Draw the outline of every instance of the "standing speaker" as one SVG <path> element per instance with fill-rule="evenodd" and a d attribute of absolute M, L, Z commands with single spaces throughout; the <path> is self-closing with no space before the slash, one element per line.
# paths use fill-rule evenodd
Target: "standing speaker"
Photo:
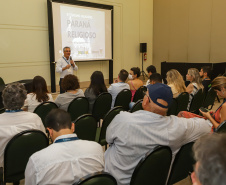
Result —
<path fill-rule="evenodd" d="M 147 43 L 140 43 L 140 52 L 143 53 L 147 52 Z"/>

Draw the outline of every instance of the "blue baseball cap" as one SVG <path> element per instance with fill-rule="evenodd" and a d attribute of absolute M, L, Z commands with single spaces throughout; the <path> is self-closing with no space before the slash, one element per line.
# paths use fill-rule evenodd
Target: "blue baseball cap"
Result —
<path fill-rule="evenodd" d="M 171 89 L 168 85 L 160 83 L 155 83 L 157 84 L 149 85 L 147 87 L 149 95 L 149 96 L 154 103 L 163 108 L 168 108 L 171 103 L 173 99 L 173 95 Z M 160 104 L 162 103 L 157 102 L 158 99 L 161 99 L 167 102 L 168 104 L 167 106 Z"/>

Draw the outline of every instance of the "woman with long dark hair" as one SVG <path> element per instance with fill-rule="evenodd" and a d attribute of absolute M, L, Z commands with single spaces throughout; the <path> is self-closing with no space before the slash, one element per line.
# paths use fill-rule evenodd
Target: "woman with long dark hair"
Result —
<path fill-rule="evenodd" d="M 32 85 L 32 93 L 27 94 L 27 99 L 25 101 L 24 108 L 22 109 L 27 110 L 30 112 L 33 112 L 36 107 L 41 103 L 47 101 L 53 101 L 52 95 L 48 92 L 47 87 L 47 86 L 46 82 L 44 78 L 40 76 L 36 76 L 33 78 Z"/>
<path fill-rule="evenodd" d="M 93 106 L 95 101 L 99 94 L 101 94 L 103 92 L 107 92 L 107 89 L 104 81 L 104 77 L 102 72 L 100 71 L 95 71 L 91 76 L 91 82 L 89 86 L 86 90 L 85 93 L 85 97 L 88 99 L 89 103 L 89 112 L 92 113 Z"/>

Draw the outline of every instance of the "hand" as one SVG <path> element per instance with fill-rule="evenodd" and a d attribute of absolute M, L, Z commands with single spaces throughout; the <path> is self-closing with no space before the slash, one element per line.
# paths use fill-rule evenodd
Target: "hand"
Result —
<path fill-rule="evenodd" d="M 62 69 L 64 70 L 68 69 L 72 66 L 69 64 L 67 65 Z"/>
<path fill-rule="evenodd" d="M 199 110 L 205 118 L 210 119 L 211 115 L 210 112 L 204 112 L 199 109 Z"/>
<path fill-rule="evenodd" d="M 115 78 L 114 83 L 118 83 L 118 80 L 116 79 Z"/>

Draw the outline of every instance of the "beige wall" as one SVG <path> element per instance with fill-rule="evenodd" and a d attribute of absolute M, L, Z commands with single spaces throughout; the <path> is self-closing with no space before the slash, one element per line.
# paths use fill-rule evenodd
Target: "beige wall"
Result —
<path fill-rule="evenodd" d="M 153 3 L 154 8 L 153 39 L 154 48 L 153 53 L 153 64 L 156 65 L 159 71 L 162 61 L 175 62 L 184 62 L 193 63 L 191 62 L 209 63 L 226 62 L 226 23 L 225 19 L 226 15 L 226 0 L 154 0 Z"/>
<path fill-rule="evenodd" d="M 1 2 L 0 11 L 2 16 L 0 16 L 0 75 L 4 80 L 7 83 L 18 80 L 26 79 L 30 79 L 37 75 L 43 76 L 47 81 L 48 85 L 50 85 L 49 53 L 48 36 L 47 5 L 46 0 L 23 0 L 21 1 L 11 0 Z M 141 67 L 141 55 L 139 52 L 139 43 L 143 42 L 147 42 L 148 46 L 148 60 L 143 63 L 145 68 L 152 63 L 152 44 L 153 16 L 153 1 L 151 0 L 97 0 L 93 0 L 93 2 L 104 4 L 113 5 L 114 9 L 114 77 L 116 77 L 120 69 L 124 68 L 128 70 L 132 67 L 137 66 Z M 108 62 L 80 62 L 78 65 L 79 69 L 78 72 L 74 72 L 79 78 L 81 82 L 88 81 L 93 71 L 100 70 L 104 73 L 105 78 L 107 79 L 109 74 L 108 67 Z M 56 78 L 56 82 L 58 85 L 59 76 L 57 73 Z"/>

